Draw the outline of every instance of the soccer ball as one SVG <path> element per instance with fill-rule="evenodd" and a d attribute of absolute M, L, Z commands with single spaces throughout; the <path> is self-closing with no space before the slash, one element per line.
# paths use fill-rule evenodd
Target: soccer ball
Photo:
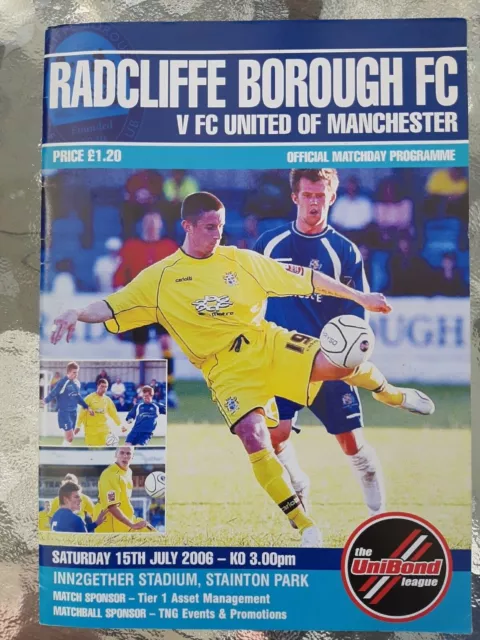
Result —
<path fill-rule="evenodd" d="M 150 473 L 145 480 L 144 488 L 148 495 L 153 498 L 161 498 L 165 495 L 166 483 L 166 476 L 164 472 L 159 471 L 155 471 Z"/>
<path fill-rule="evenodd" d="M 106 441 L 106 445 L 109 446 L 115 447 L 117 446 L 119 442 L 119 438 L 116 434 L 110 433 L 107 438 Z"/>
<path fill-rule="evenodd" d="M 328 322 L 321 331 L 320 339 L 321 349 L 326 358 L 336 366 L 347 368 L 353 368 L 358 366 L 370 358 L 374 348 L 375 342 L 375 338 L 372 330 L 367 322 L 357 316 L 351 315 L 343 315 L 335 318 Z"/>

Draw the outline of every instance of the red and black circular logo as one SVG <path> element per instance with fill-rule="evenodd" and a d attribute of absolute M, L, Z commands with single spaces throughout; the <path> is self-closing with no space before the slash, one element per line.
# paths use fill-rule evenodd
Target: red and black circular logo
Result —
<path fill-rule="evenodd" d="M 344 585 L 352 601 L 369 615 L 382 621 L 403 622 L 414 620 L 425 615 L 438 605 L 447 592 L 452 577 L 452 559 L 447 543 L 439 531 L 427 521 L 412 514 L 393 512 L 376 516 L 366 521 L 352 533 L 343 551 L 341 568 Z"/>

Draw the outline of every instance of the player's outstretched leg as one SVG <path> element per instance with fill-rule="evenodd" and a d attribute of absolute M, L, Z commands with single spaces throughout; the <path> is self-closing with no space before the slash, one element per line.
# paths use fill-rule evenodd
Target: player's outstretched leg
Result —
<path fill-rule="evenodd" d="M 234 432 L 241 440 L 249 456 L 257 481 L 291 521 L 293 521 L 302 535 L 302 546 L 316 547 L 321 546 L 321 535 L 312 518 L 307 515 L 304 508 L 289 481 L 287 472 L 276 456 L 273 449 L 263 413 L 259 409 L 250 413 L 237 423 Z"/>
<path fill-rule="evenodd" d="M 397 387 L 389 383 L 379 369 L 372 362 L 366 362 L 355 369 L 353 373 L 344 379 L 347 383 L 367 389 L 371 391 L 374 399 L 387 405 L 396 408 L 401 408 L 413 413 L 424 415 L 429 415 L 433 414 L 435 410 L 435 406 L 432 400 L 425 394 L 415 389 Z"/>
<path fill-rule="evenodd" d="M 365 503 L 368 510 L 369 516 L 377 515 L 385 511 L 385 491 L 383 475 L 381 465 L 374 449 L 365 439 L 362 428 L 358 428 L 353 431 L 339 434 L 335 436 L 343 451 L 346 455 L 351 466 L 354 475 L 357 479 L 361 487 Z"/>
<path fill-rule="evenodd" d="M 341 379 L 351 385 L 366 389 L 372 392 L 374 399 L 394 408 L 401 408 L 413 413 L 424 415 L 431 415 L 436 410 L 433 402 L 426 394 L 414 389 L 397 387 L 389 383 L 379 369 L 372 362 L 366 362 L 349 372 L 330 363 L 320 351 L 316 356 L 311 378 L 311 382 Z"/>

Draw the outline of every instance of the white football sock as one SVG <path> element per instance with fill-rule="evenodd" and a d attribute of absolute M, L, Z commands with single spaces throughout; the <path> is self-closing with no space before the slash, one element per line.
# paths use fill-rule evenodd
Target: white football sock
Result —
<path fill-rule="evenodd" d="M 356 455 L 348 456 L 354 474 L 358 479 L 362 489 L 365 503 L 371 516 L 385 512 L 385 491 L 383 475 L 381 466 L 374 449 L 368 444 L 364 444 Z"/>
<path fill-rule="evenodd" d="M 281 452 L 276 454 L 279 460 L 288 472 L 293 487 L 296 492 L 308 493 L 308 490 L 310 486 L 310 480 L 308 476 L 301 468 L 298 461 L 295 449 L 290 439 L 289 438 Z"/>

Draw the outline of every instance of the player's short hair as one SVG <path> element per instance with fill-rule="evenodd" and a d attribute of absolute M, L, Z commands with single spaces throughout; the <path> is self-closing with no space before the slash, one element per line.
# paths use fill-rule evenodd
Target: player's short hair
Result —
<path fill-rule="evenodd" d="M 322 168 L 320 169 L 292 169 L 289 176 L 291 189 L 292 193 L 298 193 L 299 185 L 301 179 L 304 178 L 312 182 L 317 182 L 321 180 L 327 181 L 332 190 L 336 192 L 339 184 L 339 179 L 337 169 Z"/>
<path fill-rule="evenodd" d="M 63 484 L 67 482 L 72 482 L 76 484 L 78 484 L 78 478 L 75 474 L 69 473 L 67 473 L 64 477 L 62 483 Z"/>
<path fill-rule="evenodd" d="M 73 370 L 77 370 L 80 368 L 77 362 L 73 361 L 72 361 L 67 364 L 66 372 L 68 373 Z"/>
<path fill-rule="evenodd" d="M 154 389 L 149 385 L 146 385 L 142 387 L 142 393 L 149 393 L 153 394 L 154 393 Z"/>
<path fill-rule="evenodd" d="M 99 378 L 97 382 L 97 387 L 101 384 L 107 384 L 108 387 L 108 381 L 104 378 Z"/>
<path fill-rule="evenodd" d="M 183 201 L 181 209 L 181 219 L 190 221 L 195 225 L 204 213 L 211 211 L 217 211 L 224 210 L 225 207 L 221 200 L 214 195 L 208 192 L 195 192 L 186 197 Z"/>
<path fill-rule="evenodd" d="M 59 501 L 60 505 L 63 505 L 65 501 L 65 498 L 69 498 L 73 493 L 81 491 L 80 486 L 76 483 L 70 481 L 64 483 L 60 486 L 59 493 Z"/>

